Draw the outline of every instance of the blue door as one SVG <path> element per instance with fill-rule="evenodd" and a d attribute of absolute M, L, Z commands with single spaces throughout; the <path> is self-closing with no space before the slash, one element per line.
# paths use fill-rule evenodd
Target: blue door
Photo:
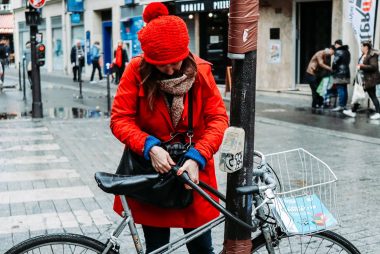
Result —
<path fill-rule="evenodd" d="M 106 73 L 106 64 L 112 62 L 112 56 L 113 52 L 112 47 L 112 21 L 103 21 L 102 24 L 103 44 L 103 53 L 104 53 L 103 57 L 104 73 Z"/>

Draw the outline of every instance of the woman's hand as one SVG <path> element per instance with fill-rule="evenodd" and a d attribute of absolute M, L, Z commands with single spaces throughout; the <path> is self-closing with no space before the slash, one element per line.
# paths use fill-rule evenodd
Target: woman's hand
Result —
<path fill-rule="evenodd" d="M 162 148 L 158 146 L 153 146 L 149 152 L 150 157 L 152 162 L 152 165 L 157 172 L 160 173 L 167 173 L 172 167 L 172 166 L 176 165 L 174 161 L 172 159 L 167 151 Z"/>
<path fill-rule="evenodd" d="M 187 159 L 189 160 L 186 160 L 182 167 L 178 169 L 177 175 L 181 175 L 185 171 L 188 173 L 189 177 L 195 184 L 199 184 L 199 166 L 197 162 L 191 159 Z M 185 184 L 185 188 L 187 189 L 191 189 L 191 187 Z"/>

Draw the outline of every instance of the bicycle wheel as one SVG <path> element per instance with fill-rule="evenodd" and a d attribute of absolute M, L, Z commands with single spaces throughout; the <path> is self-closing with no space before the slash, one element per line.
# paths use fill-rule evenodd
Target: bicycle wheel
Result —
<path fill-rule="evenodd" d="M 94 239 L 85 236 L 74 234 L 51 234 L 49 235 L 43 235 L 32 238 L 24 241 L 15 246 L 6 252 L 5 254 L 32 254 L 36 253 L 41 254 L 63 254 L 69 253 L 73 254 L 82 253 L 102 253 L 106 245 Z M 108 254 L 115 254 L 115 252 L 111 250 Z"/>
<path fill-rule="evenodd" d="M 322 254 L 326 253 L 353 254 L 360 254 L 359 250 L 356 247 L 343 237 L 333 232 L 329 231 L 325 231 L 312 235 L 297 236 L 285 237 L 279 239 L 279 244 L 275 248 L 275 252 L 283 254 L 295 253 L 308 254 L 315 253 Z M 253 248 L 252 254 L 264 254 L 268 253 L 265 244 L 265 240 L 262 234 L 256 238 L 252 240 Z"/>

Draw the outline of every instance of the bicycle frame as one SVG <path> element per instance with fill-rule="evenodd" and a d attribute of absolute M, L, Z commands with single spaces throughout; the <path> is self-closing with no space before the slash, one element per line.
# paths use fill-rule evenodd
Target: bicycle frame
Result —
<path fill-rule="evenodd" d="M 259 194 L 254 194 L 253 197 L 257 205 L 258 203 L 257 209 L 254 209 L 252 213 L 254 227 L 242 221 L 231 213 L 218 203 L 216 202 L 205 192 L 197 185 L 192 182 L 187 183 L 196 191 L 199 193 L 216 208 L 222 213 L 222 215 L 198 228 L 197 228 L 186 234 L 178 238 L 148 254 L 155 254 L 159 253 L 166 254 L 171 253 L 209 230 L 219 225 L 225 221 L 226 217 L 245 227 L 249 228 L 253 233 L 258 229 L 259 221 L 254 214 L 256 211 L 259 216 L 265 217 L 264 210 L 261 205 L 265 202 Z M 106 248 L 101 254 L 106 254 L 111 249 L 118 251 L 119 247 L 118 238 L 127 225 L 128 224 L 135 247 L 138 254 L 144 254 L 144 250 L 135 224 L 125 196 L 120 196 L 124 210 L 123 215 L 123 219 L 112 233 L 107 244 Z M 275 254 L 272 244 L 272 232 L 269 224 L 265 222 L 260 225 L 260 230 L 266 239 L 268 252 L 271 254 Z M 223 194 L 218 191 L 213 189 L 209 189 L 205 186 L 203 186 L 217 196 L 224 202 L 226 200 Z"/>

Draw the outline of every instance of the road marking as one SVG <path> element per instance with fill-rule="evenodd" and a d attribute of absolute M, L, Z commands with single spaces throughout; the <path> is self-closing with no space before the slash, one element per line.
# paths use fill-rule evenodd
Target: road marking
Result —
<path fill-rule="evenodd" d="M 284 109 L 277 108 L 275 109 L 265 109 L 261 112 L 269 112 L 273 113 L 280 112 L 286 112 L 286 110 Z"/>
<path fill-rule="evenodd" d="M 61 147 L 57 144 L 39 144 L 35 145 L 19 145 L 8 147 L 3 146 L 2 148 L 0 145 L 0 150 L 1 152 L 12 151 L 46 151 L 59 150 L 60 148 Z"/>
<path fill-rule="evenodd" d="M 19 133 L 17 134 L 24 133 L 43 132 L 47 132 L 49 131 L 48 128 L 44 127 L 38 127 L 36 128 L 11 128 L 13 129 L 7 128 L 0 128 L 0 134 L 7 133 Z"/>
<path fill-rule="evenodd" d="M 77 187 L 67 187 L 51 188 L 47 188 L 28 190 L 14 191 L 4 192 L 0 192 L 0 204 L 5 204 L 18 203 L 38 201 L 53 200 L 71 199 L 80 198 L 87 198 L 95 196 L 87 186 L 79 186 Z"/>
<path fill-rule="evenodd" d="M 44 170 L 16 172 L 6 172 L 0 173 L 0 182 L 17 182 L 28 181 L 39 180 L 56 179 L 71 178 L 80 177 L 80 176 L 75 170 L 59 169 L 50 169 L 48 170 Z"/>
<path fill-rule="evenodd" d="M 67 162 L 69 161 L 67 157 L 58 157 L 54 155 L 46 155 L 44 156 L 30 156 L 18 157 L 6 159 L 0 159 L 0 165 L 22 164 L 32 164 L 51 163 L 56 163 Z"/>
<path fill-rule="evenodd" d="M 50 229 L 65 228 L 70 228 L 82 226 L 105 225 L 112 224 L 107 218 L 101 209 L 88 212 L 84 210 L 77 210 L 72 212 L 56 213 L 47 213 L 28 215 L 24 215 L 4 217 L 0 217 L 0 234 L 5 234 L 22 232 L 35 231 L 42 231 Z M 100 221 L 99 217 L 103 218 Z"/>
<path fill-rule="evenodd" d="M 22 141 L 28 141 L 45 140 L 52 140 L 55 138 L 51 135 L 41 135 L 37 136 L 33 135 L 34 136 L 12 136 L 0 137 L 0 142 L 14 142 L 14 143 Z"/>

